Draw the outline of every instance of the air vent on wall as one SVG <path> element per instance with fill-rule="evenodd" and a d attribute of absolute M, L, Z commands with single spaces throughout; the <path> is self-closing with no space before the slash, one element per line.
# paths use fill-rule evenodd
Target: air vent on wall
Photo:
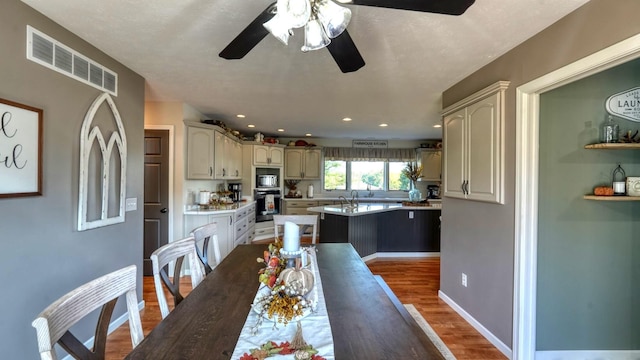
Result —
<path fill-rule="evenodd" d="M 115 96 L 117 96 L 117 74 L 105 67 L 72 49 L 30 26 L 27 26 L 27 58 L 37 63 Z"/>

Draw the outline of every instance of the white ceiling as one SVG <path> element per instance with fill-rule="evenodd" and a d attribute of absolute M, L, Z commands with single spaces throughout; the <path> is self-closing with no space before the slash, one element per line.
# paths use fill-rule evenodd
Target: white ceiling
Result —
<path fill-rule="evenodd" d="M 211 118 L 224 121 L 228 126 L 250 136 L 257 131 L 287 137 L 300 137 L 307 133 L 323 138 L 427 139 L 441 137 L 441 131 L 432 127 L 440 121 L 441 93 L 448 88 L 588 1 L 584 0 L 478 0 L 461 17 L 363 6 L 346 5 L 354 12 L 348 30 L 366 63 L 358 72 L 343 74 L 326 49 L 307 53 L 300 52 L 304 34 L 297 28 L 288 48 L 269 35 L 241 60 L 224 60 L 217 54 L 274 0 L 21 0 L 143 76 L 148 82 L 146 97 L 148 101 L 179 101 L 190 105 Z M 246 119 L 236 119 L 235 114 L 246 114 Z M 347 123 L 340 120 L 349 116 L 354 120 Z M 256 124 L 256 129 L 248 129 L 246 124 Z M 390 124 L 385 128 L 379 127 L 380 122 Z M 285 129 L 284 133 L 276 133 L 277 128 Z"/>

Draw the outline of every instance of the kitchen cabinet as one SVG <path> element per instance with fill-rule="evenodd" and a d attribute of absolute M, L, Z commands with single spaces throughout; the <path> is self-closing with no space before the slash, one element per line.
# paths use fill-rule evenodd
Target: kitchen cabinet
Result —
<path fill-rule="evenodd" d="M 229 137 L 223 133 L 216 131 L 215 134 L 215 144 L 214 169 L 215 179 L 240 179 L 242 176 L 241 168 L 242 170 L 242 145 Z"/>
<path fill-rule="evenodd" d="M 241 244 L 250 244 L 253 240 L 255 236 L 256 205 L 254 203 L 237 210 L 234 215 L 235 216 L 234 229 L 235 233 L 234 238 L 233 248 Z"/>
<path fill-rule="evenodd" d="M 224 259 L 231 251 L 234 247 L 234 232 L 232 227 L 234 222 L 234 213 L 225 213 L 223 214 L 213 214 L 193 215 L 185 216 L 185 236 L 188 236 L 191 231 L 196 228 L 211 223 L 216 223 L 217 227 L 217 236 L 219 243 L 221 259 Z M 209 246 L 208 253 L 208 259 L 215 259 L 215 256 L 213 246 Z"/>
<path fill-rule="evenodd" d="M 424 149 L 420 148 L 422 149 L 417 149 L 417 158 L 418 164 L 423 166 L 422 177 L 419 181 L 432 181 L 437 182 L 441 181 L 442 165 L 442 151 L 435 149 Z"/>
<path fill-rule="evenodd" d="M 321 149 L 289 148 L 285 148 L 284 153 L 285 157 L 284 170 L 284 179 L 320 179 L 321 167 L 321 161 L 322 153 Z"/>
<path fill-rule="evenodd" d="M 443 195 L 449 197 L 504 204 L 504 112 L 505 92 L 510 82 L 500 81 L 454 104 L 443 111 L 443 162 L 444 168 Z"/>
<path fill-rule="evenodd" d="M 214 179 L 214 154 L 215 130 L 206 128 L 187 126 L 187 179 Z"/>
<path fill-rule="evenodd" d="M 283 146 L 273 145 L 252 145 L 253 157 L 253 164 L 256 166 L 266 165 L 269 166 L 283 166 L 284 162 L 284 155 Z"/>

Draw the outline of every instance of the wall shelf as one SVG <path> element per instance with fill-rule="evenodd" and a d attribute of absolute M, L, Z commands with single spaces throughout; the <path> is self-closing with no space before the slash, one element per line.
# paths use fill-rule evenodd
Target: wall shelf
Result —
<path fill-rule="evenodd" d="M 619 196 L 604 196 L 588 195 L 584 195 L 583 198 L 587 200 L 608 201 L 640 201 L 640 196 L 627 196 L 623 195 Z"/>
<path fill-rule="evenodd" d="M 599 143 L 595 144 L 591 144 L 585 145 L 585 149 L 640 149 L 640 143 Z"/>

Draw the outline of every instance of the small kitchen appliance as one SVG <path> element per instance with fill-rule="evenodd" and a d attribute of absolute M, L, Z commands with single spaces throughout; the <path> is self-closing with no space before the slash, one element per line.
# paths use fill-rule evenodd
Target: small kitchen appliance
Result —
<path fill-rule="evenodd" d="M 229 191 L 231 191 L 231 198 L 233 202 L 240 202 L 242 198 L 242 184 L 240 183 L 230 183 L 228 186 Z"/>
<path fill-rule="evenodd" d="M 279 186 L 278 183 L 277 175 L 257 175 L 256 182 L 256 187 L 261 188 L 274 188 Z"/>
<path fill-rule="evenodd" d="M 427 188 L 427 198 L 430 199 L 435 199 L 439 198 L 439 186 L 437 185 L 428 185 Z"/>

